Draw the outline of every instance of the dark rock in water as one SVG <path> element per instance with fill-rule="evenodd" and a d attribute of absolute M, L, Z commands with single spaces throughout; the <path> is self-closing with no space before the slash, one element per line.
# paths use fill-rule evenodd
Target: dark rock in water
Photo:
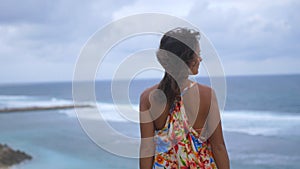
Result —
<path fill-rule="evenodd" d="M 31 160 L 32 158 L 32 157 L 24 152 L 18 150 L 14 150 L 5 144 L 4 145 L 0 144 L 0 168 L 2 168 L 14 165 L 19 163 L 25 160 Z"/>

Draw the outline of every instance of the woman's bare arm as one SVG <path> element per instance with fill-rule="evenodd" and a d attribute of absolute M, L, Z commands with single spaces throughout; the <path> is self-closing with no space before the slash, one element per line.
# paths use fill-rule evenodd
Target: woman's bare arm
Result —
<path fill-rule="evenodd" d="M 140 97 L 140 128 L 141 136 L 140 155 L 140 162 L 139 160 L 140 169 L 151 169 L 153 164 L 153 158 L 155 150 L 154 141 L 153 143 L 154 129 L 154 124 L 153 124 L 149 109 L 150 109 L 149 95 L 147 91 L 145 91 Z"/>
<path fill-rule="evenodd" d="M 217 99 L 215 94 L 213 90 L 212 92 L 212 96 L 210 110 L 208 118 L 209 128 L 212 130 L 214 130 L 209 140 L 211 144 L 213 153 L 218 169 L 228 169 L 230 168 L 230 164 L 228 155 L 224 140 L 221 122 L 220 112 L 219 111 Z"/>
<path fill-rule="evenodd" d="M 212 150 L 213 152 L 214 158 L 216 162 L 218 169 L 228 169 L 230 168 L 230 164 L 228 155 L 226 147 L 224 141 L 222 131 L 221 121 L 220 121 L 218 126 L 213 134 L 210 138 L 210 142 L 212 146 Z"/>

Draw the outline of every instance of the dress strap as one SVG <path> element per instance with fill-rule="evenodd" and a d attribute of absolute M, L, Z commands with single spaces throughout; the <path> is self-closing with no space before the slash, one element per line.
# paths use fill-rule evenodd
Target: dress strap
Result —
<path fill-rule="evenodd" d="M 181 93 L 180 97 L 181 96 L 182 97 L 187 91 L 189 89 L 196 83 L 194 82 L 192 82 L 189 86 L 185 87 Z"/>

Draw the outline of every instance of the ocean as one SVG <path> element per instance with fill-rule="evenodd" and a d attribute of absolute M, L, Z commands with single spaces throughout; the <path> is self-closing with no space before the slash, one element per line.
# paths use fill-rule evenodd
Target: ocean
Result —
<path fill-rule="evenodd" d="M 300 75 L 267 75 L 265 76 L 232 76 L 226 77 L 227 91 L 225 108 L 221 113 L 223 130 L 232 169 L 268 169 L 300 169 L 300 130 L 300 84 Z M 127 169 L 138 168 L 138 159 L 119 156 L 108 151 L 97 145 L 95 140 L 91 139 L 82 127 L 77 115 L 74 109 L 64 109 L 57 108 L 50 110 L 4 112 L 0 113 L 0 142 L 30 154 L 34 158 L 30 161 L 26 161 L 12 168 L 19 169 L 82 169 L 117 168 Z M 54 82 L 46 83 L 0 84 L 0 111 L 18 108 L 55 107 L 72 105 L 72 82 Z M 95 81 L 95 92 L 97 103 L 101 108 L 102 117 L 105 124 L 109 125 L 117 132 L 134 139 L 139 139 L 139 124 L 124 118 L 116 111 L 114 101 L 111 95 L 111 81 Z M 138 111 L 139 95 L 144 89 L 160 81 L 157 79 L 137 80 L 133 79 L 128 89 L 131 106 Z M 126 148 L 130 141 L 125 140 L 109 140 Z M 198 76 L 197 82 L 209 85 L 211 79 Z M 94 117 L 86 115 L 86 119 L 92 122 Z M 94 129 L 98 132 L 106 132 L 100 129 Z M 122 81 L 118 84 L 122 86 Z"/>

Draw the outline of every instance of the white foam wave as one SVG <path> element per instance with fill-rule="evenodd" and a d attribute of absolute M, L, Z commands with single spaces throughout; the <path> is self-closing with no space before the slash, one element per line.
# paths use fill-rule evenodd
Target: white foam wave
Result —
<path fill-rule="evenodd" d="M 56 106 L 69 104 L 73 104 L 74 103 L 70 100 L 67 100 L 55 98 L 46 98 L 30 96 L 15 95 L 17 96 L 9 95 L 0 95 L 0 103 L 7 108 L 12 108 L 37 106 L 37 107 L 42 106 Z"/>
<path fill-rule="evenodd" d="M 226 111 L 222 113 L 222 123 L 224 131 L 237 132 L 245 133 L 251 135 L 259 135 L 272 136 L 280 134 L 280 135 L 295 132 L 295 128 L 300 128 L 300 115 L 275 112 L 259 111 L 253 111 L 245 110 L 243 111 Z M 16 108 L 14 107 L 38 106 L 36 107 L 51 106 L 61 106 L 74 104 L 72 100 L 68 100 L 55 98 L 42 98 L 27 96 L 14 96 L 0 95 L 0 104 L 2 108 L 2 106 Z M 107 121 L 126 122 L 133 121 L 138 122 L 138 105 L 118 105 L 121 109 L 121 111 L 117 110 L 115 105 L 111 103 L 106 103 L 98 102 L 97 106 L 99 114 L 95 114 L 97 115 L 101 116 L 103 120 Z M 64 109 L 58 111 L 64 113 L 71 117 L 77 117 L 76 112 L 72 109 Z M 87 113 L 84 118 L 92 119 L 96 118 L 94 113 L 93 115 Z M 300 136 L 299 132 L 295 133 Z"/>
<path fill-rule="evenodd" d="M 258 135 L 273 136 L 280 135 L 291 134 L 292 129 L 295 127 L 300 127 L 300 115 L 275 112 L 257 111 L 250 111 L 227 111 L 222 114 L 222 124 L 225 131 L 229 131 L 238 132 L 244 133 L 252 135 Z M 298 133 L 293 133 L 296 134 Z"/>
<path fill-rule="evenodd" d="M 139 112 L 138 105 L 124 105 L 126 104 L 120 105 L 115 105 L 108 103 L 102 103 L 98 102 L 97 105 L 98 109 L 102 116 L 105 120 L 116 121 L 120 121 L 124 122 L 133 121 L 138 122 L 139 118 Z"/>
<path fill-rule="evenodd" d="M 244 111 L 226 111 L 222 113 L 221 112 L 223 129 L 225 131 L 245 133 L 245 134 L 254 135 L 274 136 L 279 135 L 290 133 L 291 135 L 291 130 L 296 127 L 300 127 L 300 115 L 294 114 L 290 114 L 274 112 L 260 111 L 252 111 L 246 110 Z M 98 103 L 98 109 L 103 119 L 109 121 L 128 122 L 129 120 L 124 117 L 120 112 L 116 110 L 115 105 L 108 103 Z M 132 105 L 135 111 L 131 113 L 138 116 L 138 105 Z M 86 118 L 94 118 L 86 114 Z M 70 116 L 72 110 L 67 110 Z M 125 104 L 120 106 L 126 106 Z M 72 117 L 76 117 L 73 114 Z"/>
<path fill-rule="evenodd" d="M 33 99 L 33 97 L 22 95 L 0 95 L 0 101 L 13 100 L 20 100 Z"/>
<path fill-rule="evenodd" d="M 62 99 L 51 97 L 53 98 L 41 97 L 29 96 L 15 95 L 17 96 L 11 95 L 0 95 L 0 111 L 11 111 L 16 110 L 20 111 L 33 110 L 38 110 L 43 108 L 47 108 L 51 109 L 51 108 L 55 109 L 55 108 L 59 109 L 60 108 L 69 107 L 73 106 L 73 101 L 71 100 Z"/>

